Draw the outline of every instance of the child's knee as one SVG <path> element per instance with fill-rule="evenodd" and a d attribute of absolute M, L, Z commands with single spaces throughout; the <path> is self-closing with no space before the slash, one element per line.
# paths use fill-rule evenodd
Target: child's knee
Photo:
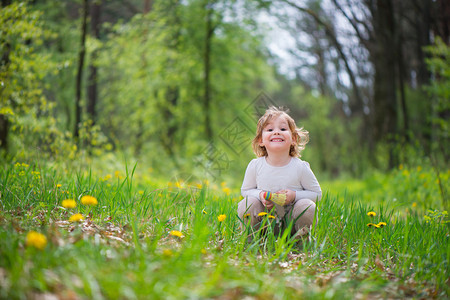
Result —
<path fill-rule="evenodd" d="M 247 215 L 252 215 L 252 216 L 261 212 L 264 211 L 264 207 L 259 199 L 258 199 L 254 197 L 246 197 L 238 203 L 238 216 L 241 218 Z"/>
<path fill-rule="evenodd" d="M 260 222 L 261 217 L 257 216 L 260 212 L 264 211 L 264 207 L 259 199 L 258 199 L 254 197 L 246 197 L 246 198 L 240 201 L 238 205 L 238 215 L 241 220 L 244 224 L 250 221 L 251 226 L 254 226 Z"/>
<path fill-rule="evenodd" d="M 303 223 L 311 225 L 313 221 L 316 207 L 315 203 L 311 200 L 307 199 L 301 199 L 294 204 L 294 210 L 293 214 L 295 219 L 299 218 L 299 219 L 303 220 L 302 224 Z"/>

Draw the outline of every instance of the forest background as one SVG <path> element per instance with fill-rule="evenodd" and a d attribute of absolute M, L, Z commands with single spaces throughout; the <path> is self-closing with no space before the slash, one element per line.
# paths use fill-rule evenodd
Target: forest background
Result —
<path fill-rule="evenodd" d="M 268 105 L 288 107 L 296 122 L 310 132 L 310 142 L 303 154 L 321 181 L 345 177 L 361 178 L 375 171 L 386 172 L 404 166 L 431 166 L 439 175 L 448 171 L 449 57 L 449 5 L 444 1 L 419 0 L 409 1 L 293 1 L 285 0 L 263 1 L 178 0 L 112 1 L 19 1 L 3 0 L 1 13 L 0 62 L 1 101 L 0 114 L 0 144 L 3 161 L 31 161 L 36 159 L 88 166 L 102 165 L 102 171 L 123 169 L 126 163 L 131 166 L 138 162 L 138 169 L 154 180 L 193 182 L 197 180 L 225 181 L 235 188 L 239 187 L 247 164 L 254 156 L 249 145 L 255 131 L 257 119 Z M 441 184 L 442 200 L 445 192 Z"/>

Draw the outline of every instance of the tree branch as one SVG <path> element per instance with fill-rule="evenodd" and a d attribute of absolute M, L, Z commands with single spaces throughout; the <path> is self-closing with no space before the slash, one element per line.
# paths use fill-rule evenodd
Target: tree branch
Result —
<path fill-rule="evenodd" d="M 309 15 L 319 24 L 324 27 L 326 35 L 328 36 L 333 46 L 335 47 L 344 63 L 347 72 L 350 78 L 352 84 L 355 97 L 358 102 L 363 103 L 361 95 L 358 87 L 356 83 L 356 78 L 348 62 L 348 60 L 343 50 L 343 48 L 337 39 L 333 29 L 330 25 L 320 18 L 318 14 L 312 10 L 308 8 L 302 7 L 288 0 L 280 0 L 283 2 L 300 11 Z"/>

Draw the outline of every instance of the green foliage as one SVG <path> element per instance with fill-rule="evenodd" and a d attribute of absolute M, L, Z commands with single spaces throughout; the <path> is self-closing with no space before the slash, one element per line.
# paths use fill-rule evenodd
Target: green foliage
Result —
<path fill-rule="evenodd" d="M 34 113 L 36 117 L 37 110 L 44 111 L 48 109 L 48 104 L 43 94 L 42 79 L 55 68 L 49 61 L 49 56 L 38 52 L 38 48 L 42 48 L 44 38 L 48 37 L 50 33 L 42 29 L 41 13 L 30 11 L 25 3 L 18 3 L 16 2 L 3 8 L 0 13 L 1 34 L 0 43 L 0 52 L 2 55 L 2 62 L 0 66 L 1 98 L 1 113 L 7 115 L 14 122 L 23 115 Z"/>
<path fill-rule="evenodd" d="M 443 42 L 441 38 L 437 37 L 434 45 L 425 48 L 431 57 L 425 60 L 434 77 L 427 89 L 428 92 L 432 98 L 432 103 L 431 122 L 433 125 L 431 135 L 433 138 L 433 149 L 440 149 L 446 155 L 446 159 L 448 159 L 448 133 L 450 128 L 448 114 L 450 110 L 450 47 Z"/>
<path fill-rule="evenodd" d="M 204 77 L 205 41 L 205 9 L 202 1 L 192 1 L 184 5 L 169 7 L 162 3 L 156 3 L 152 11 L 146 15 L 137 15 L 127 24 L 119 23 L 113 26 L 111 35 L 101 52 L 98 61 L 102 75 L 99 123 L 117 147 L 124 145 L 133 149 L 136 154 L 162 153 L 169 158 L 164 160 L 166 166 L 159 164 L 161 158 L 153 159 L 152 163 L 158 168 L 167 169 L 166 161 L 170 160 L 178 167 L 191 161 L 193 156 L 199 155 L 209 142 L 205 138 L 205 113 L 210 115 L 212 129 L 216 136 L 256 97 L 255 87 L 257 83 L 272 85 L 272 69 L 267 66 L 261 44 L 261 38 L 245 29 L 234 20 L 224 21 L 222 16 L 228 12 L 216 5 L 212 19 L 214 31 L 211 41 L 211 98 L 210 111 L 206 112 L 204 107 L 205 87 Z"/>
<path fill-rule="evenodd" d="M 3 8 L 0 13 L 0 20 L 2 30 L 0 44 L 3 62 L 0 67 L 0 80 L 2 84 L 1 95 L 1 106 L 0 113 L 7 116 L 10 124 L 10 139 L 13 143 L 13 148 L 8 150 L 20 157 L 33 155 L 42 150 L 57 151 L 53 148 L 65 148 L 59 142 L 65 134 L 60 129 L 52 113 L 56 104 L 48 100 L 46 93 L 47 86 L 46 82 L 48 78 L 57 74 L 59 65 L 52 59 L 51 54 L 45 51 L 45 43 L 55 37 L 53 33 L 45 28 L 41 12 L 30 9 L 26 2 L 15 2 Z"/>

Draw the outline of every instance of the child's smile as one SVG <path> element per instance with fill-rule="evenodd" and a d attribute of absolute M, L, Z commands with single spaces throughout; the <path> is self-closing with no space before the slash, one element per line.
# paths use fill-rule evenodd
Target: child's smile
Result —
<path fill-rule="evenodd" d="M 275 138 L 271 139 L 271 142 L 283 142 L 284 140 L 280 138 Z"/>

